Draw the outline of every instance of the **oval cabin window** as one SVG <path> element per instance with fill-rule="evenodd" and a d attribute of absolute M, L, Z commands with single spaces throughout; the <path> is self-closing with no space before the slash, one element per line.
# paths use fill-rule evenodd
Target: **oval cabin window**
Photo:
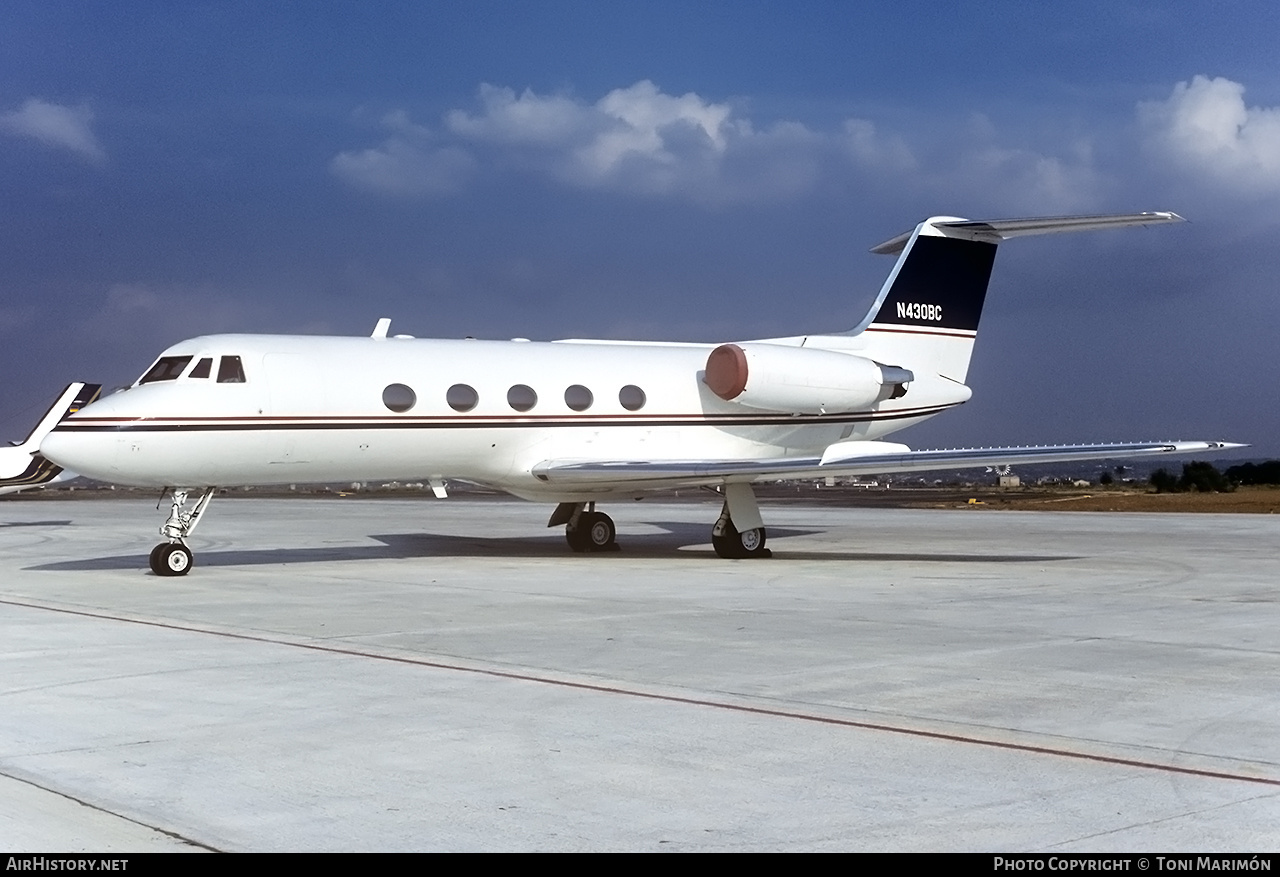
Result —
<path fill-rule="evenodd" d="M 564 396 L 565 403 L 571 410 L 579 412 L 587 410 L 593 403 L 593 394 L 587 387 L 580 385 L 572 385 L 566 389 Z"/>
<path fill-rule="evenodd" d="M 507 400 L 511 408 L 519 412 L 526 412 L 534 408 L 537 403 L 537 396 L 535 391 L 527 385 L 514 385 L 508 390 Z"/>
<path fill-rule="evenodd" d="M 382 401 L 387 408 L 394 412 L 401 413 L 410 410 L 416 403 L 416 395 L 412 389 L 406 385 L 398 383 L 392 383 L 385 388 L 382 395 Z"/>
<path fill-rule="evenodd" d="M 623 408 L 629 411 L 637 411 L 644 407 L 646 403 L 646 395 L 642 389 L 634 385 L 626 385 L 619 391 L 619 401 Z"/>
<path fill-rule="evenodd" d="M 451 408 L 461 413 L 467 412 L 475 408 L 478 403 L 478 392 L 470 386 L 465 384 L 455 384 L 449 388 L 446 394 L 446 401 Z"/>

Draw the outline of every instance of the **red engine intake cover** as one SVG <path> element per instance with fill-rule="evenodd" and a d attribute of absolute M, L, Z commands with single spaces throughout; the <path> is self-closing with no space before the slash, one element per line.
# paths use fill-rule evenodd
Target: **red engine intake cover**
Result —
<path fill-rule="evenodd" d="M 726 401 L 731 401 L 738 397 L 745 389 L 748 376 L 748 366 L 745 351 L 736 344 L 724 344 L 714 349 L 709 355 L 705 369 L 704 382 L 717 396 Z"/>

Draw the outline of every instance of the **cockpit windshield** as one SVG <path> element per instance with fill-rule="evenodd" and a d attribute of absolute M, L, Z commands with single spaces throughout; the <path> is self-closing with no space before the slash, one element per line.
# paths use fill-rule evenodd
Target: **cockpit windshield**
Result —
<path fill-rule="evenodd" d="M 171 381 L 178 378 L 191 360 L 192 356 L 177 356 L 173 357 L 161 357 L 137 383 L 144 384 L 162 381 Z"/>
<path fill-rule="evenodd" d="M 217 378 L 217 383 L 244 383 L 246 379 L 240 356 L 221 356 Z"/>

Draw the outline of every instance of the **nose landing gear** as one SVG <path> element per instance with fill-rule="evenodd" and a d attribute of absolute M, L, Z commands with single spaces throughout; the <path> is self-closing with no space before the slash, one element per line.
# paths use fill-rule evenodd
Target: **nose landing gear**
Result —
<path fill-rule="evenodd" d="M 168 540 L 157 545 L 150 551 L 149 564 L 153 573 L 159 576 L 181 576 L 187 574 L 194 563 L 193 555 L 184 541 L 194 530 L 211 500 L 216 488 L 210 487 L 205 490 L 190 511 L 183 511 L 189 495 L 189 490 L 173 490 L 170 516 L 160 528 L 160 534 Z"/>

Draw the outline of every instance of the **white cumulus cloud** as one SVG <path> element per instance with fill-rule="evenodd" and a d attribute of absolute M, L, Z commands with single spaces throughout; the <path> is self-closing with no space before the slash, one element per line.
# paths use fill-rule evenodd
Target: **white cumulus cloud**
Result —
<path fill-rule="evenodd" d="M 841 138 L 844 148 L 855 164 L 869 168 L 893 171 L 910 171 L 916 167 L 916 159 L 908 145 L 900 137 L 883 135 L 872 121 L 858 118 L 850 118 L 844 122 Z"/>
<path fill-rule="evenodd" d="M 695 93 L 669 94 L 649 79 L 612 90 L 593 102 L 571 94 L 543 94 L 488 84 L 480 86 L 475 106 L 446 111 L 439 129 L 429 129 L 397 111 L 382 120 L 388 138 L 377 147 L 340 153 L 331 163 L 332 172 L 349 182 L 378 193 L 424 196 L 457 190 L 474 173 L 513 173 L 546 177 L 573 188 L 649 198 L 679 199 L 713 207 L 801 198 L 825 191 L 925 192 L 958 203 L 1008 204 L 1008 209 L 1088 210 L 1106 195 L 1106 177 L 1097 167 L 1087 138 L 1040 137 L 1053 145 L 1049 151 L 1005 142 L 1007 135 L 988 123 L 970 132 L 959 122 L 919 124 L 918 130 L 895 131 L 867 118 L 847 117 L 824 129 L 796 120 L 754 120 L 742 100 L 712 100 Z"/>
<path fill-rule="evenodd" d="M 996 208 L 1029 213 L 1087 211 L 1102 202 L 1107 180 L 1087 155 L 1049 155 L 1029 149 L 989 145 L 974 148 L 960 156 L 958 165 L 945 169 L 945 179 L 938 180 L 938 188 L 963 193 L 968 200 L 987 200 Z"/>
<path fill-rule="evenodd" d="M 811 189 L 819 179 L 822 162 L 852 158 L 843 152 L 842 138 L 817 133 L 799 122 L 779 121 L 759 129 L 730 103 L 707 100 L 695 93 L 669 94 L 647 79 L 613 90 L 593 103 L 565 94 L 546 95 L 487 84 L 480 86 L 478 108 L 449 110 L 438 136 L 411 122 L 401 113 L 394 114 L 393 135 L 379 147 L 339 154 L 330 166 L 336 174 L 372 190 L 428 195 L 432 185 L 410 186 L 411 168 L 419 169 L 426 181 L 437 177 L 426 169 L 466 165 L 463 155 L 475 163 L 547 176 L 574 187 L 650 197 L 674 197 L 712 204 L 788 197 Z M 901 151 L 900 144 L 891 144 L 887 152 Z M 872 133 L 863 151 L 871 150 Z"/>
<path fill-rule="evenodd" d="M 727 147 L 726 127 L 731 111 L 728 105 L 708 103 L 692 93 L 677 97 L 661 93 L 652 82 L 645 80 L 626 88 L 612 91 L 598 102 L 594 109 L 603 122 L 602 128 L 590 143 L 579 149 L 576 154 L 582 169 L 603 179 L 615 171 L 628 159 L 671 166 L 696 156 L 701 158 L 722 155 Z"/>
<path fill-rule="evenodd" d="M 0 130 L 13 135 L 31 138 L 49 146 L 68 150 L 89 161 L 100 164 L 107 158 L 92 130 L 93 112 L 84 106 L 70 107 L 52 103 L 36 98 L 28 98 L 19 109 L 0 115 Z"/>
<path fill-rule="evenodd" d="M 331 160 L 330 167 L 332 173 L 353 187 L 384 195 L 400 197 L 417 197 L 446 195 L 460 190 L 470 178 L 476 162 L 465 150 L 452 145 L 438 145 L 429 129 L 412 123 L 402 110 L 388 114 L 382 120 L 382 125 L 390 134 L 378 147 L 340 153 Z"/>
<path fill-rule="evenodd" d="M 1139 104 L 1139 118 L 1144 127 L 1149 147 L 1170 158 L 1180 166 L 1242 188 L 1280 189 L 1280 107 L 1248 107 L 1244 100 L 1244 85 L 1227 79 L 1197 75 L 1189 82 L 1178 82 L 1167 100 Z"/>
<path fill-rule="evenodd" d="M 643 194 L 670 194 L 678 190 L 703 196 L 711 195 L 720 162 L 729 148 L 731 135 L 747 129 L 730 121 L 731 106 L 708 102 L 693 93 L 677 96 L 666 94 L 647 79 L 625 88 L 614 89 L 592 105 L 565 95 L 538 95 L 529 89 L 518 95 L 511 89 L 485 84 L 481 88 L 479 112 L 453 111 L 446 115 L 446 127 L 460 139 L 507 148 L 506 159 L 515 164 L 536 167 L 570 184 L 590 188 L 608 188 Z"/>
<path fill-rule="evenodd" d="M 591 114 L 588 108 L 566 96 L 540 96 L 528 89 L 518 96 L 511 88 L 494 86 L 486 83 L 481 85 L 479 92 L 482 111 L 474 114 L 461 110 L 450 111 L 446 116 L 446 126 L 455 134 L 466 139 L 510 143 L 521 143 L 559 146 L 589 137 L 592 132 Z"/>

